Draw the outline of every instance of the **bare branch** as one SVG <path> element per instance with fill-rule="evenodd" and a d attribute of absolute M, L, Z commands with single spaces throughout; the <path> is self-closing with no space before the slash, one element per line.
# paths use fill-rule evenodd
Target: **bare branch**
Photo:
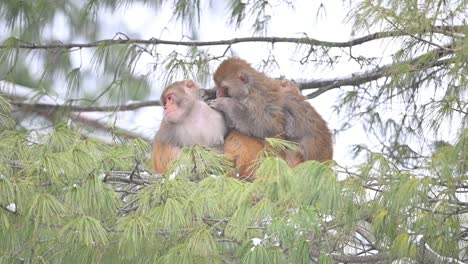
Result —
<path fill-rule="evenodd" d="M 143 185 L 148 185 L 152 183 L 151 181 L 142 179 L 131 179 L 129 178 L 130 174 L 130 172 L 126 173 L 118 172 L 109 172 L 109 174 L 105 176 L 104 182 L 117 182 L 130 184 Z"/>
<path fill-rule="evenodd" d="M 359 74 L 354 74 L 350 77 L 331 80 L 320 80 L 305 82 L 298 82 L 298 85 L 301 90 L 317 88 L 319 89 L 307 95 L 308 99 L 314 98 L 327 91 L 344 86 L 355 86 L 379 79 L 379 78 L 391 76 L 392 72 L 391 70 L 396 64 L 389 64 L 371 71 L 366 72 Z M 420 63 L 421 58 L 425 57 L 430 53 L 434 53 L 435 60 L 443 57 L 454 53 L 451 45 L 447 45 L 440 49 L 436 49 L 417 57 L 403 63 L 413 65 L 414 67 L 413 71 L 418 71 L 433 67 L 440 66 L 450 63 L 451 59 L 445 59 L 424 63 Z"/>
<path fill-rule="evenodd" d="M 350 47 L 366 43 L 374 40 L 391 37 L 405 36 L 409 36 L 410 34 L 396 30 L 397 31 L 379 32 L 375 33 L 348 41 L 344 42 L 337 42 L 323 41 L 312 38 L 303 37 L 299 38 L 273 37 L 253 37 L 235 38 L 227 40 L 211 41 L 176 41 L 153 38 L 147 40 L 141 39 L 109 39 L 97 41 L 89 43 L 57 43 L 43 44 L 27 43 L 20 40 L 21 43 L 16 46 L 6 45 L 0 45 L 0 49 L 10 48 L 31 49 L 70 49 L 93 48 L 103 45 L 127 45 L 132 44 L 155 45 L 164 45 L 187 46 L 191 47 L 195 46 L 199 47 L 206 46 L 231 45 L 239 43 L 253 42 L 278 43 L 288 43 L 313 45 L 327 47 Z M 431 34 L 436 33 L 443 34 L 451 32 L 461 32 L 468 27 L 460 24 L 455 26 L 451 26 L 435 27 L 432 29 L 421 32 L 419 34 Z"/>
<path fill-rule="evenodd" d="M 78 114 L 72 114 L 74 115 L 70 115 L 70 119 L 74 120 L 73 121 L 81 123 L 85 125 L 93 127 L 97 129 L 103 130 L 107 132 L 115 134 L 124 138 L 131 139 L 137 139 L 139 138 L 144 140 L 148 142 L 152 142 L 152 140 L 148 138 L 146 138 L 139 134 L 129 131 L 125 129 L 114 126 L 108 125 L 93 119 L 87 118 L 84 117 Z"/>
<path fill-rule="evenodd" d="M 128 104 L 124 105 L 104 106 L 79 106 L 66 104 L 60 105 L 55 104 L 35 103 L 28 103 L 24 102 L 14 101 L 9 102 L 10 104 L 22 109 L 26 111 L 37 111 L 41 110 L 46 111 L 58 111 L 81 112 L 109 112 L 126 111 L 130 111 L 145 107 L 152 106 L 161 106 L 160 100 L 149 100 L 151 101 L 146 101 Z"/>
<path fill-rule="evenodd" d="M 130 139 L 142 139 L 150 143 L 152 140 L 141 135 L 125 129 L 114 126 L 108 125 L 93 119 L 84 117 L 79 114 L 72 114 L 68 117 L 75 122 L 101 130 L 111 133 L 115 134 L 123 138 Z M 53 113 L 57 111 L 49 111 L 41 110 L 33 111 L 31 108 L 27 109 L 50 120 L 53 120 Z"/>
<path fill-rule="evenodd" d="M 350 77 L 330 80 L 316 80 L 297 83 L 301 90 L 310 89 L 318 89 L 306 96 L 310 99 L 317 97 L 323 93 L 342 86 L 356 86 L 385 77 L 391 76 L 392 72 L 391 70 L 398 64 L 393 63 L 367 72 L 354 74 Z M 82 112 L 101 112 L 124 111 L 129 111 L 144 107 L 153 106 L 161 106 L 161 102 L 158 100 L 151 100 L 123 105 L 105 106 L 86 106 L 62 105 L 38 103 L 28 103 L 16 101 L 10 101 L 11 104 L 19 108 L 32 111 L 59 111 Z M 412 71 L 418 71 L 434 67 L 445 65 L 452 61 L 449 59 L 439 59 L 445 56 L 454 54 L 453 43 L 434 50 L 402 63 L 413 65 L 414 67 Z M 435 61 L 424 63 L 420 63 L 421 59 L 431 53 L 434 53 Z"/>
<path fill-rule="evenodd" d="M 389 259 L 386 255 L 379 253 L 371 255 L 360 256 L 352 255 L 342 255 L 334 253 L 329 254 L 329 255 L 335 262 L 346 263 L 375 263 Z M 311 254 L 315 257 L 319 257 L 320 255 L 320 251 L 315 248 L 311 248 L 310 250 Z"/>

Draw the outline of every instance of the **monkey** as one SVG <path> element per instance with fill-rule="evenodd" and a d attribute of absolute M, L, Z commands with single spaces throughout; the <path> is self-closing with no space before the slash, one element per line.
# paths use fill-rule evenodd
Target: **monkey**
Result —
<path fill-rule="evenodd" d="M 239 58 L 230 58 L 221 63 L 216 70 L 213 76 L 216 88 L 202 91 L 202 96 L 206 99 L 216 97 L 209 105 L 215 109 L 223 113 L 227 127 L 231 129 L 231 131 L 225 140 L 224 149 L 224 153 L 229 159 L 233 161 L 240 177 L 245 179 L 254 180 L 255 163 L 260 154 L 265 148 L 264 138 L 269 137 L 284 137 L 284 117 L 280 102 L 279 86 L 274 80 L 267 77 L 267 76 L 251 67 L 247 62 Z"/>
<path fill-rule="evenodd" d="M 281 102 L 283 109 L 283 113 L 285 117 L 285 138 L 300 145 L 301 149 L 301 153 L 291 152 L 286 154 L 286 161 L 294 166 L 296 162 L 300 163 L 300 160 L 316 160 L 321 162 L 333 159 L 333 150 L 332 135 L 325 121 L 315 109 L 307 100 L 307 97 L 302 95 L 298 86 L 291 81 L 285 80 L 278 80 L 282 96 Z"/>
<path fill-rule="evenodd" d="M 216 70 L 213 77 L 217 88 L 205 91 L 204 98 L 211 98 L 215 93 L 216 97 L 210 105 L 214 108 L 224 113 L 227 127 L 237 129 L 225 139 L 225 154 L 233 159 L 240 174 L 249 175 L 254 173 L 252 165 L 260 152 L 265 146 L 264 138 L 277 136 L 298 143 L 301 151 L 289 151 L 281 155 L 292 168 L 306 160 L 314 160 L 323 161 L 331 159 L 333 154 L 331 134 L 326 123 L 300 92 L 299 88 L 293 83 L 289 81 L 272 79 L 254 69 L 245 61 L 239 58 L 231 58 L 222 62 Z"/>
<path fill-rule="evenodd" d="M 216 70 L 213 76 L 214 81 L 216 85 L 216 98 L 209 104 L 215 109 L 222 112 L 229 128 L 234 128 L 244 135 L 256 137 L 262 139 L 269 137 L 282 137 L 284 134 L 284 116 L 280 102 L 280 88 L 277 82 L 251 67 L 247 62 L 239 58 L 229 58 L 222 62 Z"/>
<path fill-rule="evenodd" d="M 227 131 L 224 119 L 222 114 L 208 106 L 206 103 L 199 98 L 199 86 L 192 80 L 176 81 L 165 88 L 161 96 L 161 100 L 164 116 L 159 129 L 155 136 L 153 141 L 152 160 L 154 173 L 165 173 L 170 163 L 179 157 L 181 148 L 196 145 L 201 145 L 214 148 L 222 149 Z"/>
<path fill-rule="evenodd" d="M 286 153 L 280 153 L 280 156 L 285 159 L 290 167 L 294 167 L 307 160 L 316 160 L 321 162 L 332 159 L 333 155 L 332 138 L 331 132 L 328 128 L 326 123 L 320 115 L 301 93 L 299 88 L 294 82 L 287 80 L 275 80 L 280 88 L 281 102 L 285 119 L 285 139 L 299 144 L 301 151 L 286 151 Z M 234 129 L 229 134 L 225 140 L 224 151 L 229 158 L 235 163 L 239 176 L 244 179 L 251 180 L 255 180 L 255 161 L 259 158 L 259 154 L 266 148 L 264 141 L 257 138 L 245 135 Z"/>

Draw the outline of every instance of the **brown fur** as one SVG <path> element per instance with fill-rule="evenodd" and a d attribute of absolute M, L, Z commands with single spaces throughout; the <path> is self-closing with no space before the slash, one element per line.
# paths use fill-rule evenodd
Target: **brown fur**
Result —
<path fill-rule="evenodd" d="M 282 103 L 285 116 L 285 121 L 286 139 L 299 143 L 301 147 L 302 156 L 304 160 L 314 160 L 321 161 L 331 160 L 333 156 L 332 135 L 326 123 L 320 115 L 310 103 L 306 101 L 308 99 L 301 94 L 297 86 L 293 82 L 282 80 L 284 81 L 279 81 L 282 89 Z M 287 156 L 297 157 L 297 153 L 289 153 Z"/>
<path fill-rule="evenodd" d="M 237 58 L 230 58 L 221 63 L 215 72 L 213 77 L 217 87 L 217 97 L 212 106 L 224 113 L 228 127 L 236 129 L 225 139 L 225 154 L 234 161 L 240 177 L 248 177 L 252 179 L 255 169 L 254 165 L 260 153 L 265 147 L 264 138 L 269 137 L 286 137 L 282 95 L 283 91 L 282 83 L 270 78 L 254 69 L 244 60 Z M 282 154 L 290 166 L 295 166 L 304 160 L 303 152 L 290 152 Z M 205 99 L 213 95 L 213 88 L 205 93 Z"/>
<path fill-rule="evenodd" d="M 260 154 L 265 148 L 264 141 L 257 138 L 245 135 L 234 129 L 228 135 L 225 140 L 224 148 L 224 152 L 228 159 L 234 163 L 238 176 L 243 179 L 250 180 L 254 180 L 254 172 L 256 168 L 255 164 Z"/>
<path fill-rule="evenodd" d="M 159 141 L 155 140 L 154 143 L 152 153 L 152 159 L 153 169 L 155 173 L 161 174 L 166 172 L 172 162 L 178 158 L 180 154 L 180 147 L 168 144 L 163 143 Z"/>
<path fill-rule="evenodd" d="M 224 142 L 224 136 L 226 133 L 226 127 L 222 114 L 210 108 L 206 103 L 199 99 L 199 88 L 192 80 L 186 80 L 173 83 L 164 89 L 161 97 L 161 101 L 164 106 L 164 118 L 158 131 L 155 136 L 153 145 L 152 158 L 153 168 L 156 173 L 165 173 L 171 162 L 179 157 L 181 148 L 196 145 L 201 145 L 209 147 L 216 147 L 221 148 Z"/>
<path fill-rule="evenodd" d="M 285 116 L 285 139 L 298 143 L 301 149 L 299 152 L 295 151 L 290 151 L 280 154 L 287 162 L 289 166 L 293 167 L 301 163 L 305 160 L 316 160 L 321 162 L 333 159 L 332 135 L 325 122 L 315 109 L 300 92 L 299 88 L 292 82 L 285 80 L 276 81 L 281 93 L 281 99 L 280 103 L 283 107 L 283 111 Z M 229 159 L 234 162 L 240 178 L 250 180 L 254 180 L 255 176 L 256 162 L 259 157 L 260 152 L 265 149 L 265 144 L 263 140 L 243 134 L 236 130 L 232 130 L 225 140 L 224 150 Z"/>

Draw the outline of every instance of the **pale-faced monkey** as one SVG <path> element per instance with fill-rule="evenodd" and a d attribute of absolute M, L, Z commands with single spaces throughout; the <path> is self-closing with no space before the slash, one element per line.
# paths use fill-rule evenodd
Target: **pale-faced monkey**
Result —
<path fill-rule="evenodd" d="M 199 86 L 192 80 L 177 81 L 165 88 L 161 96 L 161 102 L 164 107 L 164 116 L 159 129 L 154 138 L 152 157 L 153 168 L 156 173 L 165 173 L 172 161 L 178 158 L 182 147 L 187 147 L 195 145 L 202 145 L 207 147 L 222 148 L 227 130 L 222 114 L 208 106 L 206 103 L 199 98 Z"/>

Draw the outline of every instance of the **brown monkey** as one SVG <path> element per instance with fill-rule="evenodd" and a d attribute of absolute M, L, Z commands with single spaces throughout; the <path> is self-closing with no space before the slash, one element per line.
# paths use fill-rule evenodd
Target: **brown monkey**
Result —
<path fill-rule="evenodd" d="M 209 104 L 214 108 L 224 113 L 228 127 L 237 129 L 241 133 L 248 136 L 253 136 L 262 139 L 269 137 L 274 137 L 283 136 L 284 132 L 284 117 L 280 101 L 279 83 L 254 69 L 244 60 L 237 58 L 231 58 L 222 62 L 215 72 L 213 77 L 217 87 L 216 98 Z"/>
<path fill-rule="evenodd" d="M 326 123 L 320 115 L 310 103 L 306 101 L 307 97 L 303 96 L 300 92 L 299 88 L 292 81 L 284 80 L 279 81 L 282 97 L 283 112 L 285 117 L 285 125 L 286 139 L 300 144 L 301 149 L 302 160 L 313 160 L 322 161 L 331 160 L 333 156 L 332 135 Z M 298 162 L 301 158 L 297 153 L 287 153 L 286 158 L 291 165 L 294 166 L 294 161 Z"/>
<path fill-rule="evenodd" d="M 164 117 L 159 130 L 156 134 L 154 140 L 152 156 L 153 168 L 156 173 L 164 173 L 172 161 L 178 158 L 182 147 L 197 145 L 201 145 L 209 147 L 222 147 L 226 130 L 225 122 L 223 118 L 222 114 L 209 107 L 205 102 L 199 99 L 199 88 L 197 84 L 191 80 L 177 81 L 165 88 L 161 96 L 161 101 L 164 107 Z"/>
<path fill-rule="evenodd" d="M 315 110 L 300 93 L 299 89 L 292 82 L 274 80 L 255 70 L 244 60 L 237 58 L 232 58 L 224 61 L 215 72 L 214 79 L 217 86 L 216 93 L 216 98 L 211 104 L 214 108 L 223 112 L 228 126 L 238 130 L 225 140 L 225 152 L 227 156 L 233 157 L 238 171 L 249 175 L 253 172 L 251 167 L 264 145 L 263 139 L 267 137 L 282 136 L 289 140 L 299 143 L 301 148 L 301 152 L 289 152 L 284 154 L 289 166 L 294 166 L 306 160 L 312 159 L 321 161 L 332 159 L 332 145 L 331 134 L 325 122 Z M 208 90 L 204 97 L 209 97 L 213 95 L 213 90 Z M 250 144 L 256 146 L 251 148 Z M 249 136 L 258 137 L 256 139 Z M 245 168 L 249 168 L 246 172 Z"/>
<path fill-rule="evenodd" d="M 280 89 L 282 107 L 285 118 L 285 139 L 298 143 L 300 147 L 300 152 L 291 151 L 281 154 L 286 160 L 289 165 L 293 167 L 301 163 L 305 160 L 313 160 L 322 161 L 331 160 L 333 156 L 332 137 L 331 133 L 322 117 L 318 114 L 314 108 L 300 92 L 299 88 L 293 82 L 286 80 L 276 80 L 277 84 Z M 261 151 L 265 150 L 265 144 L 263 140 L 245 135 L 234 129 L 225 140 L 224 151 L 229 158 L 233 161 L 241 178 L 254 179 L 255 163 Z"/>
<path fill-rule="evenodd" d="M 256 161 L 260 153 L 265 147 L 264 138 L 269 137 L 284 137 L 284 118 L 281 106 L 279 83 L 254 69 L 244 60 L 237 58 L 230 58 L 221 63 L 215 72 L 213 77 L 217 87 L 214 89 L 203 91 L 202 97 L 209 98 L 216 94 L 216 98 L 209 104 L 214 108 L 222 112 L 229 128 L 233 129 L 225 140 L 224 151 L 226 156 L 233 161 L 239 174 L 239 177 L 253 179 L 254 167 Z"/>

